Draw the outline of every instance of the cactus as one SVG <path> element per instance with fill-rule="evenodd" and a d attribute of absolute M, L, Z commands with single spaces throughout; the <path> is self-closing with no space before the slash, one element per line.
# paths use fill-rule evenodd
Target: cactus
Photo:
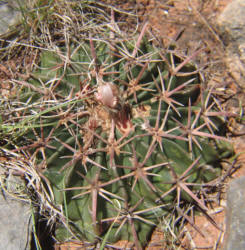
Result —
<path fill-rule="evenodd" d="M 49 189 L 54 205 L 65 216 L 57 218 L 55 237 L 61 242 L 74 238 L 94 243 L 105 239 L 110 243 L 123 239 L 134 242 L 137 250 L 146 244 L 148 237 L 164 216 L 168 216 L 177 207 L 181 212 L 187 202 L 199 206 L 204 212 L 208 209 L 205 203 L 198 195 L 202 186 L 218 177 L 220 173 L 219 160 L 231 153 L 227 140 L 217 134 L 223 126 L 225 113 L 221 110 L 210 89 L 204 90 L 197 69 L 187 60 L 183 60 L 170 51 L 166 52 L 156 47 L 156 41 L 148 39 L 144 34 L 145 28 L 136 40 L 102 41 L 90 38 L 77 44 L 71 41 L 66 46 L 53 51 L 42 51 L 39 66 L 32 72 L 32 78 L 29 82 L 19 81 L 15 82 L 24 86 L 22 90 L 22 101 L 26 103 L 25 116 L 14 129 L 25 127 L 24 138 L 29 140 L 27 144 L 14 150 L 29 150 L 37 168 L 43 170 L 43 179 Z"/>

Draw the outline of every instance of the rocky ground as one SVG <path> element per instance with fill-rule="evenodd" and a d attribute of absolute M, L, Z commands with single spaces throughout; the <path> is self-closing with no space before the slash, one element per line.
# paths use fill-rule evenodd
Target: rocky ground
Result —
<path fill-rule="evenodd" d="M 191 54 L 199 48 L 205 45 L 205 50 L 194 59 L 199 66 L 208 67 L 202 74 L 209 85 L 215 85 L 218 95 L 224 102 L 225 108 L 240 115 L 240 119 L 231 118 L 228 122 L 229 127 L 228 136 L 233 140 L 236 156 L 233 162 L 224 165 L 224 183 L 222 187 L 220 202 L 211 209 L 209 214 L 219 227 L 215 226 L 204 216 L 195 216 L 195 224 L 206 237 L 201 237 L 199 233 L 189 225 L 186 226 L 186 233 L 183 239 L 183 249 L 222 249 L 226 250 L 245 249 L 245 190 L 245 168 L 244 164 L 245 160 L 244 154 L 245 150 L 245 130 L 243 118 L 243 112 L 245 104 L 245 18 L 245 0 L 218 0 L 201 1 L 195 0 L 191 1 L 137 0 L 138 6 L 142 21 L 148 18 L 151 30 L 156 36 L 160 37 L 164 46 L 174 42 L 181 53 L 183 52 Z M 4 195 L 0 195 L 0 231 L 1 235 L 0 244 L 0 249 L 24 249 L 28 246 L 27 239 L 31 214 L 28 202 L 17 202 L 3 190 Z M 18 15 L 12 3 L 7 5 L 7 1 L 0 4 L 0 35 L 7 31 L 7 27 L 15 22 Z M 148 249 L 160 249 L 156 244 L 164 239 L 164 235 L 156 231 L 153 235 L 152 240 L 149 244 Z M 67 245 L 56 246 L 57 249 L 79 249 L 79 245 Z M 6 67 L 0 63 L 0 76 L 6 77 Z M 125 247 L 124 241 L 117 246 Z M 17 222 L 15 219 L 17 214 Z"/>

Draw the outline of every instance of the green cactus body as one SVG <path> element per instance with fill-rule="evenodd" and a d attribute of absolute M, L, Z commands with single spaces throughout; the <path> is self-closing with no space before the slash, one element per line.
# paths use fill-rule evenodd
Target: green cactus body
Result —
<path fill-rule="evenodd" d="M 42 129 L 50 147 L 44 147 L 45 158 L 40 152 L 36 155 L 37 164 L 45 164 L 46 168 L 44 174 L 50 182 L 53 190 L 55 206 L 60 207 L 66 212 L 69 230 L 61 222 L 56 231 L 56 238 L 62 242 L 74 237 L 92 242 L 100 241 L 106 235 L 109 243 L 122 239 L 137 242 L 137 246 L 144 245 L 153 229 L 159 221 L 177 206 L 183 206 L 183 200 L 205 207 L 197 198 L 193 198 L 188 191 L 196 193 L 188 183 L 202 184 L 218 177 L 220 169 L 217 163 L 225 154 L 230 152 L 230 147 L 211 131 L 204 119 L 202 108 L 204 104 L 199 99 L 200 95 L 207 96 L 206 92 L 201 91 L 198 75 L 191 64 L 184 65 L 180 70 L 186 74 L 173 73 L 170 69 L 171 57 L 175 68 L 183 61 L 171 54 L 166 55 L 155 47 L 152 42 L 143 39 L 139 48 L 135 49 L 134 43 L 124 42 L 112 43 L 97 41 L 82 42 L 78 46 L 74 46 L 54 52 L 46 51 L 41 54 L 39 66 L 33 74 L 32 84 L 35 88 L 47 90 L 37 92 L 30 102 L 42 102 L 46 105 L 41 114 L 32 119 L 36 121 L 40 120 L 40 127 L 35 130 L 38 134 Z M 223 123 L 222 117 L 209 118 L 219 128 Z M 31 132 L 27 132 L 29 138 L 36 138 Z"/>

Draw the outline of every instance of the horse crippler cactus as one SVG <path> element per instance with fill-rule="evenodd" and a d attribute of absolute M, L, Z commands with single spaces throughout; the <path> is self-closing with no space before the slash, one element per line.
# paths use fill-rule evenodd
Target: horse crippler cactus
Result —
<path fill-rule="evenodd" d="M 25 137 L 30 143 L 18 149 L 29 150 L 38 169 L 42 169 L 43 179 L 47 184 L 53 204 L 64 216 L 57 219 L 55 236 L 58 242 L 76 238 L 86 242 L 94 243 L 102 241 L 112 243 L 122 239 L 134 242 L 137 249 L 145 245 L 153 229 L 165 218 L 176 213 L 180 215 L 188 204 L 195 205 L 205 212 L 208 208 L 204 200 L 200 198 L 202 187 L 207 186 L 220 174 L 219 160 L 230 153 L 229 145 L 223 137 L 216 135 L 225 120 L 225 114 L 213 96 L 211 90 L 203 90 L 198 71 L 191 63 L 176 56 L 173 51 L 162 51 L 155 46 L 156 42 L 143 37 L 143 31 L 136 40 L 118 39 L 110 42 L 91 39 L 78 43 L 69 40 L 65 46 L 54 51 L 43 51 L 40 56 L 40 63 L 32 74 L 32 80 L 25 84 L 29 88 L 23 88 L 22 99 L 29 105 L 21 125 L 31 124 L 25 133 Z"/>

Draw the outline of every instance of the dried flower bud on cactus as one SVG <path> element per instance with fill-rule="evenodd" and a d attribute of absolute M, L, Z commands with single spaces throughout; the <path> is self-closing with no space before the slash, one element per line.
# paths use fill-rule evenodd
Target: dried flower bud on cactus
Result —
<path fill-rule="evenodd" d="M 115 85 L 111 83 L 106 83 L 99 86 L 96 94 L 95 95 L 96 99 L 102 103 L 104 105 L 110 108 L 114 108 L 117 106 L 118 102 L 118 93 L 119 95 L 118 87 Z"/>
<path fill-rule="evenodd" d="M 98 87 L 97 92 L 96 94 L 95 92 L 95 98 L 105 106 L 110 109 L 110 115 L 114 120 L 120 130 L 120 131 L 124 131 L 128 127 L 132 127 L 132 125 L 130 122 L 130 115 L 131 111 L 129 105 L 124 103 L 124 101 L 119 98 L 119 91 L 118 87 L 114 84 L 110 83 L 103 83 Z"/>

